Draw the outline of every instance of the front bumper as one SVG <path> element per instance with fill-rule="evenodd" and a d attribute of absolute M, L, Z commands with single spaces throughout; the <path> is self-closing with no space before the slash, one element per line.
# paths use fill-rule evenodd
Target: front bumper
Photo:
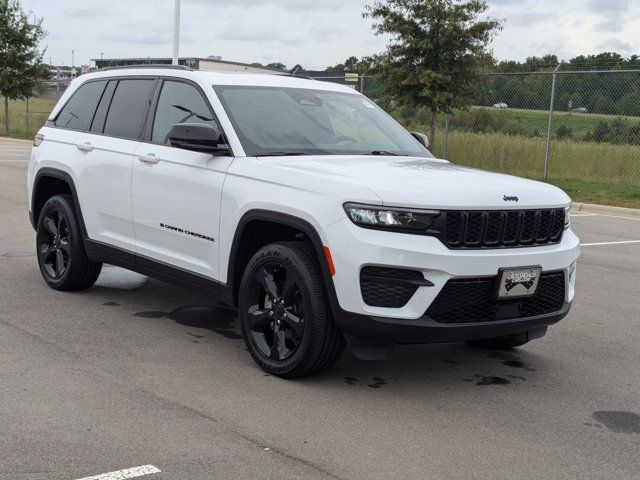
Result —
<path fill-rule="evenodd" d="M 339 305 L 336 321 L 342 330 L 358 338 L 399 343 L 456 341 L 505 335 L 521 332 L 555 323 L 567 314 L 574 296 L 575 274 L 568 274 L 580 254 L 579 240 L 570 229 L 565 232 L 560 243 L 547 246 L 475 250 L 451 250 L 434 237 L 394 233 L 360 228 L 345 218 L 324 229 L 336 269 L 333 280 Z M 449 280 L 459 278 L 495 277 L 501 268 L 513 268 L 540 265 L 543 272 L 564 271 L 567 279 L 565 291 L 564 308 L 552 314 L 508 320 L 444 324 L 427 317 L 425 313 Z M 365 304 L 360 287 L 360 270 L 369 266 L 419 270 L 433 285 L 420 287 L 406 304 L 399 308 L 376 307 Z"/>
<path fill-rule="evenodd" d="M 456 342 L 470 340 L 505 336 L 534 330 L 551 325 L 561 320 L 569 313 L 571 305 L 567 302 L 559 312 L 534 317 L 486 322 L 475 322 L 451 324 L 439 323 L 425 316 L 415 320 L 408 320 L 360 315 L 342 311 L 336 320 L 339 327 L 344 333 L 362 341 L 381 343 L 408 344 L 423 343 Z"/>

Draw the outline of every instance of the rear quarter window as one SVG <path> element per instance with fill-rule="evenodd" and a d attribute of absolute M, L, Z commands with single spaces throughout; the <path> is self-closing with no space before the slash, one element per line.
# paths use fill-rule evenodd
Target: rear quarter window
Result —
<path fill-rule="evenodd" d="M 87 130 L 107 82 L 105 81 L 90 81 L 80 86 L 61 110 L 54 121 L 55 127 L 77 130 Z"/>
<path fill-rule="evenodd" d="M 143 127 L 146 119 L 156 81 L 155 79 L 132 79 L 130 80 L 120 80 L 115 90 L 106 119 L 104 130 L 104 134 L 116 137 L 131 139 L 139 139 Z"/>

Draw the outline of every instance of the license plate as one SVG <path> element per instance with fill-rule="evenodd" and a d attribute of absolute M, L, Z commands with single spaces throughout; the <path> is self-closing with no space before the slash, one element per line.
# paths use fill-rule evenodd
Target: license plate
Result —
<path fill-rule="evenodd" d="M 526 297 L 534 295 L 536 291 L 542 269 L 539 267 L 524 267 L 520 268 L 501 269 L 500 280 L 498 295 L 499 298 L 509 298 Z"/>

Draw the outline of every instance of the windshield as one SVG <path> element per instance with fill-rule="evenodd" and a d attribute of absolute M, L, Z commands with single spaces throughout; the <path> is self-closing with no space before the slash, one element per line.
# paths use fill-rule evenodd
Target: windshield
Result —
<path fill-rule="evenodd" d="M 428 150 L 381 109 L 365 97 L 357 94 L 309 89 L 234 85 L 214 87 L 248 156 L 317 154 L 328 155 L 348 154 L 357 155 L 395 155 L 425 157 L 432 157 Z"/>

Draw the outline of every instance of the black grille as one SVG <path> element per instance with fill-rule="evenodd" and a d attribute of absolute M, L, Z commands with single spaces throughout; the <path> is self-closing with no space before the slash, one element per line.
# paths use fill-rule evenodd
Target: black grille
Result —
<path fill-rule="evenodd" d="M 564 305 L 565 293 L 565 272 L 546 272 L 541 275 L 535 295 L 519 299 L 505 300 L 497 300 L 496 295 L 496 287 L 497 277 L 486 277 L 474 279 L 455 279 L 448 281 L 427 311 L 425 315 L 440 323 L 456 323 L 489 322 L 499 320 L 524 318 L 553 313 L 560 311 Z"/>
<path fill-rule="evenodd" d="M 406 305 L 418 288 L 418 285 L 410 282 L 420 281 L 424 281 L 424 276 L 418 271 L 378 267 L 365 267 L 361 270 L 360 279 L 362 296 L 367 305 L 376 307 L 395 308 L 400 308 Z"/>
<path fill-rule="evenodd" d="M 442 211 L 444 228 L 443 241 L 451 249 L 473 248 L 496 248 L 551 244 L 560 242 L 564 230 L 565 214 L 564 209 L 541 209 L 534 210 L 484 211 L 480 210 L 458 211 Z"/>

